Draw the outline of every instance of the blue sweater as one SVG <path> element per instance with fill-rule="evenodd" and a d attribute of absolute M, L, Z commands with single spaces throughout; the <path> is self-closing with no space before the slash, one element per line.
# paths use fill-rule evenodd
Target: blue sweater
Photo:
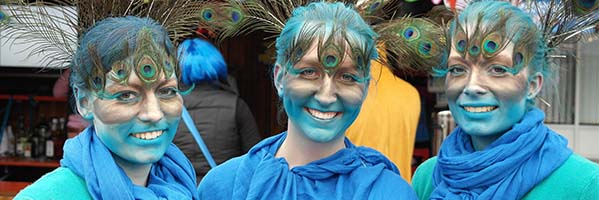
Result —
<path fill-rule="evenodd" d="M 566 161 L 550 175 L 528 192 L 523 198 L 524 200 L 549 199 L 590 200 L 599 200 L 599 165 L 596 164 L 576 154 L 572 154 Z M 421 200 L 429 199 L 430 194 L 434 189 L 432 178 L 432 173 L 437 161 L 436 156 L 426 161 L 420 165 L 414 175 L 412 184 L 418 195 Z"/>
<path fill-rule="evenodd" d="M 89 193 L 84 180 L 67 168 L 60 167 L 43 176 L 31 185 L 20 191 L 14 199 L 17 200 L 31 200 L 52 199 L 71 200 L 69 199 L 83 200 L 92 199 Z"/>

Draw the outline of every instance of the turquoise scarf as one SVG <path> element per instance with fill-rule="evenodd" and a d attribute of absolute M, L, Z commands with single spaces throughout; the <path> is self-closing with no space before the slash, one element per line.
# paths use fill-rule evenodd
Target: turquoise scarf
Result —
<path fill-rule="evenodd" d="M 196 188 L 196 178 L 194 168 L 181 151 L 173 144 L 170 145 L 164 155 L 160 160 L 153 164 L 149 175 L 147 188 L 134 185 L 124 172 L 115 162 L 110 152 L 99 139 L 95 133 L 93 126 L 90 126 L 76 137 L 66 141 L 64 148 L 64 158 L 60 161 L 62 167 L 68 168 L 85 180 L 90 195 L 95 199 L 198 199 Z"/>
<path fill-rule="evenodd" d="M 521 122 L 516 124 L 507 132 L 482 151 L 475 151 L 471 144 L 471 138 L 458 127 L 450 135 L 442 145 L 439 153 L 438 160 L 433 173 L 433 183 L 435 188 L 429 199 L 520 199 L 530 190 L 565 162 L 572 152 L 567 146 L 567 140 L 551 130 L 543 124 L 544 114 L 541 110 L 535 108 L 527 112 Z"/>

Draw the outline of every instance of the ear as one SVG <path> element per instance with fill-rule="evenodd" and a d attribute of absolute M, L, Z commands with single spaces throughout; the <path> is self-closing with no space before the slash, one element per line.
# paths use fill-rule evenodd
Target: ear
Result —
<path fill-rule="evenodd" d="M 73 91 L 77 108 L 77 110 L 82 117 L 87 120 L 93 120 L 92 103 L 90 99 L 88 94 L 87 96 L 86 94 L 87 93 L 83 91 L 78 89 L 79 88 L 74 88 Z"/>
<path fill-rule="evenodd" d="M 529 100 L 533 100 L 540 92 L 542 88 L 544 79 L 542 73 L 538 72 L 535 72 L 529 79 L 529 87 L 527 95 L 527 99 Z"/>
<path fill-rule="evenodd" d="M 274 75 L 273 80 L 274 78 L 274 84 L 277 91 L 279 97 L 282 97 L 284 92 L 283 85 L 284 70 L 282 68 L 279 64 L 276 64 L 274 70 Z"/>

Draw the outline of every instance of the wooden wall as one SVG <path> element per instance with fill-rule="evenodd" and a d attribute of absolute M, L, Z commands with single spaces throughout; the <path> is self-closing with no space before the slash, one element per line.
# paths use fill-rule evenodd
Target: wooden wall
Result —
<path fill-rule="evenodd" d="M 268 41 L 264 41 L 265 34 L 259 33 L 255 33 L 245 36 L 238 37 L 224 41 L 219 47 L 228 65 L 229 74 L 236 78 L 241 98 L 246 101 L 255 117 L 258 128 L 264 138 L 278 133 L 286 129 L 277 123 L 277 107 L 279 99 L 274 90 L 271 75 L 272 67 L 274 63 L 274 54 L 266 54 Z M 262 56 L 263 62 L 259 61 Z"/>

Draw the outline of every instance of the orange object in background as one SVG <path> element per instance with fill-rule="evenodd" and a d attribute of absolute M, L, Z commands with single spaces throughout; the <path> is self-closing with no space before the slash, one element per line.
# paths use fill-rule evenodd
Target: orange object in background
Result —
<path fill-rule="evenodd" d="M 363 104 L 360 112 L 356 120 L 347 130 L 346 135 L 355 145 L 371 147 L 382 153 L 399 167 L 401 175 L 407 182 L 411 182 L 412 168 L 411 166 L 417 127 L 420 115 L 421 103 L 419 94 L 415 87 L 414 87 L 407 82 L 397 77 L 386 67 L 377 62 L 371 62 L 371 80 L 369 85 L 368 94 Z"/>

